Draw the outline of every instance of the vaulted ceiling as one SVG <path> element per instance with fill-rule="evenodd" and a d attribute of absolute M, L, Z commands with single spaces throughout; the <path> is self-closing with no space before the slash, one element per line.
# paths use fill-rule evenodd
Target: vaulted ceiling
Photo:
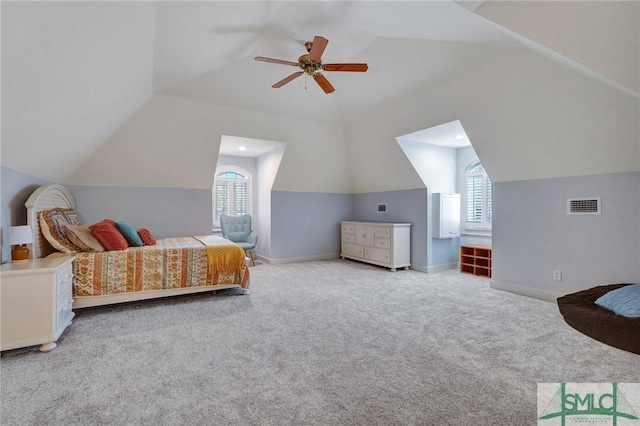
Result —
<path fill-rule="evenodd" d="M 636 99 L 640 98 L 640 7 L 638 2 L 541 2 L 367 1 L 343 2 L 319 1 L 235 1 L 167 2 L 2 2 L 2 164 L 53 180 L 63 181 L 155 94 L 326 123 L 342 123 L 357 120 L 385 104 L 390 104 L 527 49 L 537 51 Z M 325 73 L 337 91 L 326 96 L 311 78 L 300 78 L 277 90 L 269 87 L 295 70 L 283 65 L 253 61 L 256 55 L 295 61 L 305 50 L 303 44 L 319 34 L 330 40 L 322 58 L 326 62 L 368 62 L 367 73 Z"/>

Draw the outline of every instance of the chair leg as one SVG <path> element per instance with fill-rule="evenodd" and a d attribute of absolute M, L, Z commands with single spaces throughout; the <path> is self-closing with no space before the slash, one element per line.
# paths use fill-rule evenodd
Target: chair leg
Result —
<path fill-rule="evenodd" d="M 249 255 L 251 259 L 252 265 L 255 266 L 254 256 L 253 255 L 253 251 L 251 250 L 247 250 L 247 252 Z"/>

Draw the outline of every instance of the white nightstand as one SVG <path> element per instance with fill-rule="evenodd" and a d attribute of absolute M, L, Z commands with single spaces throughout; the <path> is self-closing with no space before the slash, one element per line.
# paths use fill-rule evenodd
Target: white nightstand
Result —
<path fill-rule="evenodd" d="M 24 263 L 7 263 L 2 265 L 0 285 L 0 351 L 41 344 L 40 351 L 47 352 L 56 348 L 56 341 L 75 316 L 72 310 L 72 256 L 31 259 Z"/>

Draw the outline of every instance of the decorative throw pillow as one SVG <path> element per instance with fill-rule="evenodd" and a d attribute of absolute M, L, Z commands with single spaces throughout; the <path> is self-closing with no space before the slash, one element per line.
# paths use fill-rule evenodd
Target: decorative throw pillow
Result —
<path fill-rule="evenodd" d="M 40 212 L 39 217 L 39 222 L 42 234 L 51 245 L 55 249 L 63 253 L 72 253 L 80 251 L 80 248 L 73 244 L 67 236 L 66 233 L 66 226 L 70 224 L 66 215 L 66 211 L 71 211 L 71 209 L 54 208 Z"/>
<path fill-rule="evenodd" d="M 88 225 L 78 224 L 74 225 L 66 225 L 66 234 L 72 243 L 80 248 L 83 252 L 103 252 L 104 248 L 96 237 L 92 233 Z"/>
<path fill-rule="evenodd" d="M 116 225 L 118 229 L 126 239 L 130 246 L 143 246 L 144 244 L 140 237 L 139 237 L 138 233 L 134 227 L 124 222 L 118 222 Z"/>
<path fill-rule="evenodd" d="M 106 223 L 110 224 L 114 226 L 116 226 L 116 222 L 110 219 L 103 219 L 103 220 L 99 222 L 92 225 L 89 225 L 89 229 L 92 230 L 97 225 L 102 223 Z"/>
<path fill-rule="evenodd" d="M 129 244 L 117 227 L 109 220 L 104 220 L 89 227 L 92 233 L 107 251 L 122 250 L 128 248 Z"/>
<path fill-rule="evenodd" d="M 148 229 L 143 228 L 138 231 L 138 233 L 141 239 L 144 243 L 146 245 L 154 245 L 156 244 L 156 240 L 153 236 Z"/>
<path fill-rule="evenodd" d="M 72 225 L 80 224 L 80 222 L 78 214 L 72 209 L 65 209 L 65 215 L 67 219 L 68 222 Z"/>
<path fill-rule="evenodd" d="M 608 292 L 598 298 L 595 302 L 596 304 L 617 314 L 628 317 L 640 317 L 640 284 L 631 284 Z"/>

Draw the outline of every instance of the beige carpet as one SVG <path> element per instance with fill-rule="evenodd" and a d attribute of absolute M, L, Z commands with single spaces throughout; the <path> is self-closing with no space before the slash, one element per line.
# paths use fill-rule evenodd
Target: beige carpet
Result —
<path fill-rule="evenodd" d="M 265 264 L 252 267 L 251 295 L 239 296 L 232 291 L 81 310 L 52 353 L 43 354 L 32 348 L 4 352 L 1 361 L 1 425 L 195 424 L 238 425 L 536 425 L 536 383 L 545 382 L 640 382 L 640 357 L 602 344 L 582 335 L 565 324 L 554 304 L 490 289 L 488 280 L 451 271 L 433 274 L 405 271 L 394 272 L 355 262 L 338 260 L 273 266 Z"/>

